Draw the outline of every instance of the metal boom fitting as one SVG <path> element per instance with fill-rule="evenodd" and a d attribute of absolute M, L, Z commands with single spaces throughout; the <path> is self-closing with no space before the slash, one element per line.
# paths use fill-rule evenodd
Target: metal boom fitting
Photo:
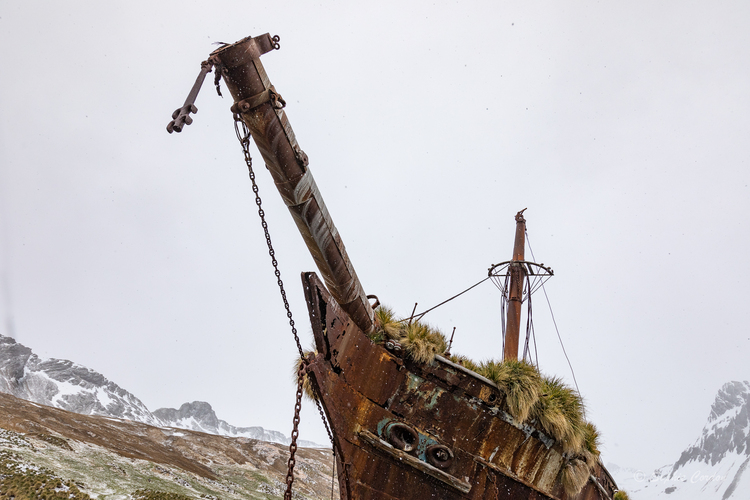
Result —
<path fill-rule="evenodd" d="M 333 222 L 308 166 L 308 158 L 299 146 L 294 133 L 283 109 L 286 103 L 272 85 L 260 61 L 260 56 L 279 47 L 279 38 L 266 34 L 255 37 L 248 37 L 233 44 L 222 47 L 211 53 L 208 61 L 222 77 L 234 100 L 232 112 L 239 115 L 250 131 L 280 194 L 288 208 L 331 294 L 362 331 L 371 332 L 374 322 L 373 309 L 349 259 L 342 240 Z M 202 70 L 199 80 L 206 76 Z"/>

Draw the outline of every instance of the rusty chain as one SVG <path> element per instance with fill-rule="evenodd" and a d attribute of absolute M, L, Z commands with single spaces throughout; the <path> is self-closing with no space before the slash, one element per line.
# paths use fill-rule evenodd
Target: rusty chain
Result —
<path fill-rule="evenodd" d="M 294 481 L 293 470 L 296 463 L 297 440 L 299 433 L 298 427 L 300 420 L 301 402 L 303 391 L 303 382 L 307 367 L 304 354 L 286 294 L 268 228 L 252 164 L 252 160 L 249 150 L 251 133 L 239 114 L 234 113 L 234 126 L 237 138 L 241 144 L 251 183 L 258 211 L 277 282 L 292 332 L 298 351 L 303 362 L 298 373 L 298 381 L 290 449 L 290 457 L 288 462 L 287 483 L 287 488 L 284 499 L 291 500 L 292 496 L 292 486 Z M 333 448 L 333 437 L 319 399 L 315 397 L 315 402 Z M 333 453 L 335 466 L 335 447 Z M 217 92 L 220 90 L 217 83 Z M 218 76 L 221 71 L 216 71 Z"/>
<path fill-rule="evenodd" d="M 250 131 L 239 114 L 234 113 L 234 126 L 237 137 L 241 144 L 253 190 L 258 211 L 277 282 L 295 342 L 299 352 L 300 358 L 304 360 L 304 354 L 288 301 L 273 247 L 261 200 L 252 165 L 252 159 L 249 151 Z M 291 500 L 294 477 L 293 471 L 296 463 L 297 440 L 299 433 L 299 427 L 303 384 L 307 363 L 303 362 L 298 372 L 297 390 L 290 447 L 290 454 L 286 479 L 287 487 L 284 497 L 285 500 Z"/>
<path fill-rule="evenodd" d="M 499 490 L 499 488 L 497 483 L 497 479 L 488 468 L 487 472 L 489 479 L 493 486 L 494 492 L 494 500 L 498 500 Z"/>
<path fill-rule="evenodd" d="M 293 428 L 291 436 L 291 442 L 289 447 L 290 455 L 288 462 L 288 469 L 286 479 L 287 488 L 284 495 L 284 500 L 292 500 L 292 491 L 294 479 L 293 471 L 296 464 L 297 439 L 299 434 L 298 428 L 300 421 L 301 404 L 303 392 L 303 386 L 306 369 L 306 364 L 304 363 L 299 367 L 294 417 L 293 420 Z"/>
<path fill-rule="evenodd" d="M 258 208 L 258 212 L 264 232 L 269 253 L 277 280 L 277 284 L 279 288 L 294 339 L 299 352 L 300 358 L 304 360 L 304 354 L 296 327 L 292 315 L 284 286 L 273 246 L 262 206 L 262 201 L 259 195 L 259 189 L 255 178 L 255 174 L 252 167 L 252 159 L 249 150 L 250 132 L 247 126 L 241 118 L 239 114 L 234 113 L 234 126 L 237 137 L 241 144 L 248 169 L 250 179 L 252 183 L 252 189 L 255 196 L 255 202 Z"/>

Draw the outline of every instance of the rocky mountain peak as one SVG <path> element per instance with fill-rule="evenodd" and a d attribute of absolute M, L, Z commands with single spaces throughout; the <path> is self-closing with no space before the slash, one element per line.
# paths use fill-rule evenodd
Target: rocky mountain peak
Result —
<path fill-rule="evenodd" d="M 709 421 L 717 420 L 732 410 L 747 405 L 750 398 L 750 382 L 746 381 L 733 381 L 727 383 L 720 389 L 712 406 Z"/>
<path fill-rule="evenodd" d="M 690 447 L 685 450 L 673 467 L 672 473 L 691 462 L 703 462 L 710 465 L 716 465 L 728 454 L 746 455 L 750 456 L 750 383 L 746 381 L 732 381 L 724 385 L 719 391 L 711 408 L 708 421 L 703 430 L 700 438 Z"/>
<path fill-rule="evenodd" d="M 43 405 L 55 407 L 82 414 L 108 416 L 133 420 L 155 425 L 160 423 L 139 399 L 109 380 L 100 373 L 68 360 L 58 359 L 41 359 L 29 348 L 8 337 L 0 336 L 0 391 Z"/>
<path fill-rule="evenodd" d="M 181 405 L 179 409 L 162 408 L 152 412 L 135 396 L 96 371 L 68 360 L 58 359 L 41 359 L 29 348 L 8 337 L 0 335 L 0 391 L 28 401 L 85 415 L 97 415 L 125 419 L 162 427 L 176 427 L 224 436 L 243 437 L 289 445 L 290 438 L 279 432 L 258 427 L 236 427 L 218 418 L 211 405 L 203 401 L 195 401 Z M 299 440 L 299 446 L 320 447 L 316 443 Z"/>
<path fill-rule="evenodd" d="M 639 500 L 658 500 L 666 498 L 716 500 L 745 500 L 750 498 L 750 406 L 750 383 L 746 381 L 734 381 L 724 384 L 718 392 L 711 407 L 707 421 L 698 439 L 682 453 L 674 464 L 664 466 L 649 474 L 639 470 L 630 470 L 613 467 L 609 470 L 615 475 L 619 486 Z"/>
<path fill-rule="evenodd" d="M 201 401 L 196 401 L 182 404 L 179 409 L 167 408 L 161 408 L 154 411 L 153 414 L 162 421 L 170 425 L 178 424 L 182 422 L 190 421 L 194 422 L 195 430 L 214 430 L 219 428 L 220 421 L 212 407 L 209 403 Z"/>

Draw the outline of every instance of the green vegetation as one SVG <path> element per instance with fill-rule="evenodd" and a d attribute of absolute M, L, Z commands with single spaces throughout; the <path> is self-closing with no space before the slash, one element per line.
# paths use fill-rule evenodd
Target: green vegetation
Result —
<path fill-rule="evenodd" d="M 63 438 L 42 433 L 40 434 L 32 434 L 31 436 L 46 442 L 53 445 L 67 450 L 72 451 L 72 449 L 67 440 Z"/>
<path fill-rule="evenodd" d="M 194 500 L 194 498 L 179 494 L 159 491 L 155 491 L 150 489 L 139 489 L 132 494 L 133 500 Z"/>
<path fill-rule="evenodd" d="M 374 343 L 381 343 L 387 340 L 394 340 L 400 343 L 406 355 L 419 363 L 428 363 L 433 361 L 436 355 L 442 355 L 447 349 L 447 342 L 445 336 L 438 330 L 424 323 L 417 321 L 406 323 L 396 320 L 393 312 L 389 307 L 379 306 L 375 311 L 375 328 L 369 336 Z"/>
<path fill-rule="evenodd" d="M 397 340 L 401 337 L 401 333 L 403 326 L 402 322 L 396 320 L 394 312 L 389 307 L 381 306 L 375 310 L 375 329 L 370 338 L 373 342 L 380 343 L 387 339 L 393 339 Z"/>
<path fill-rule="evenodd" d="M 447 342 L 443 334 L 439 331 L 432 328 L 428 325 L 417 321 L 407 325 L 401 330 L 399 338 L 395 339 L 399 341 L 406 354 L 415 361 L 421 363 L 430 363 L 434 359 L 436 355 L 441 355 L 447 350 Z"/>
<path fill-rule="evenodd" d="M 480 364 L 477 373 L 493 381 L 506 396 L 506 401 L 509 411 L 518 421 L 523 422 L 527 421 L 531 411 L 540 399 L 540 390 L 542 386 L 542 379 L 537 369 L 524 361 L 510 360 L 503 362 L 488 360 Z"/>
<path fill-rule="evenodd" d="M 465 356 L 458 354 L 454 354 L 456 355 L 451 355 L 449 359 L 453 362 L 457 364 L 475 372 L 479 373 L 479 366 L 472 360 Z"/>
<path fill-rule="evenodd" d="M 586 427 L 583 415 L 584 406 L 582 400 L 576 391 L 564 384 L 560 378 L 554 377 L 543 377 L 541 385 L 541 394 L 531 413 L 532 418 L 548 433 L 561 443 L 566 453 L 580 453 L 583 449 Z"/>
<path fill-rule="evenodd" d="M 210 461 L 215 478 L 208 478 L 171 463 L 164 463 L 159 449 L 141 441 L 143 435 L 129 425 L 118 425 L 115 421 L 109 429 L 101 428 L 102 434 L 116 433 L 122 439 L 130 441 L 147 455 L 155 451 L 159 462 L 120 455 L 117 451 L 86 442 L 73 440 L 41 426 L 38 432 L 26 434 L 0 428 L 0 500 L 113 500 L 117 499 L 144 500 L 268 500 L 283 496 L 286 460 L 283 447 L 269 443 L 241 442 L 238 450 L 246 461 L 236 462 L 226 454 L 226 449 L 202 438 L 189 440 L 191 436 L 182 437 L 190 443 L 191 452 Z M 314 450 L 300 449 L 297 456 L 297 470 L 302 473 L 295 482 L 295 498 L 330 498 L 330 454 Z"/>
<path fill-rule="evenodd" d="M 613 500 L 630 500 L 629 496 L 626 492 L 622 490 L 618 490 L 613 496 Z"/>
<path fill-rule="evenodd" d="M 0 453 L 0 499 L 31 500 L 90 500 L 88 494 L 81 492 L 78 487 L 73 481 L 61 479 L 45 468 L 37 467 L 30 467 L 22 462 L 21 456 L 2 449 Z"/>
<path fill-rule="evenodd" d="M 565 461 L 560 472 L 561 480 L 564 489 L 568 497 L 573 497 L 578 494 L 588 481 L 590 473 L 590 470 L 585 461 L 575 458 Z"/>

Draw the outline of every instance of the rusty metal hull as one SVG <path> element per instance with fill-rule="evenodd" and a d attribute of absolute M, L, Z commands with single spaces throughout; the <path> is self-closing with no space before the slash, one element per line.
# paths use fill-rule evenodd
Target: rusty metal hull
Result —
<path fill-rule="evenodd" d="M 320 399 L 331 425 L 338 464 L 338 477 L 342 499 L 402 499 L 429 498 L 452 499 L 547 499 L 568 500 L 558 476 L 564 459 L 560 444 L 533 427 L 517 423 L 505 410 L 503 393 L 490 381 L 441 357 L 429 364 L 418 364 L 395 355 L 369 340 L 331 296 L 314 273 L 304 273 L 303 281 L 318 355 L 310 359 L 309 370 L 313 386 Z M 616 489 L 614 481 L 602 465 L 598 467 L 576 499 L 611 499 Z M 435 460 L 430 450 L 445 447 L 452 456 L 446 461 Z M 411 446 L 404 446 L 397 433 L 413 431 Z"/>

